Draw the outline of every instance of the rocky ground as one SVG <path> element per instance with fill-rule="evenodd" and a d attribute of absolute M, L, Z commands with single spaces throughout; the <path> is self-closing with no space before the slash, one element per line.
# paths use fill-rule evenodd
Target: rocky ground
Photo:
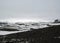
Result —
<path fill-rule="evenodd" d="M 33 29 L 30 31 L 23 32 L 19 33 L 21 32 L 17 33 L 11 34 L 5 36 L 5 40 L 9 42 L 10 41 L 11 41 L 13 42 L 11 43 L 15 43 L 15 42 L 16 41 L 16 43 L 56 43 L 60 43 L 60 25 L 55 25 L 57 26 L 52 26 L 41 29 Z M 13 38 L 15 41 L 12 41 L 12 40 Z M 19 41 L 18 42 L 18 40 L 19 40 Z"/>

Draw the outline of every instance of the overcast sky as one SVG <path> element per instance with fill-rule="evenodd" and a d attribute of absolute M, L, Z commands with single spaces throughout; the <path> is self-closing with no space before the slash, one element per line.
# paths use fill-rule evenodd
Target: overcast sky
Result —
<path fill-rule="evenodd" d="M 14 18 L 25 19 L 38 19 L 49 20 L 53 20 L 57 18 L 60 19 L 60 0 L 0 0 L 0 18 L 1 20 L 6 19 Z"/>

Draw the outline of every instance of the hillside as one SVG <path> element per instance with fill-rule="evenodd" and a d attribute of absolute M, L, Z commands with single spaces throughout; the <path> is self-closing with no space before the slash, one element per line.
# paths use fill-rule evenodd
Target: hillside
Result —
<path fill-rule="evenodd" d="M 19 38 L 20 41 L 23 40 L 22 42 L 27 41 L 29 43 L 56 43 L 60 42 L 60 25 L 56 25 L 58 26 L 53 26 L 41 29 L 36 29 L 38 30 L 33 29 L 33 30 L 25 32 L 21 32 L 12 34 L 6 35 L 6 37 L 5 37 L 7 41 L 11 41 L 13 39 L 17 40 L 17 43 Z"/>

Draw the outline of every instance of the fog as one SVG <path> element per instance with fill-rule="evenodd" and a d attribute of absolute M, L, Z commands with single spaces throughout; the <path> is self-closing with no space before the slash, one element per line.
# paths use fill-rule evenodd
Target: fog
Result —
<path fill-rule="evenodd" d="M 0 20 L 5 20 L 13 18 L 12 19 L 12 20 L 17 18 L 17 19 L 21 20 L 24 19 L 28 19 L 26 20 L 31 19 L 37 19 L 35 20 L 39 19 L 41 22 L 41 18 L 42 20 L 51 21 L 52 21 L 56 19 L 56 18 L 60 19 L 60 0 L 0 0 Z"/>

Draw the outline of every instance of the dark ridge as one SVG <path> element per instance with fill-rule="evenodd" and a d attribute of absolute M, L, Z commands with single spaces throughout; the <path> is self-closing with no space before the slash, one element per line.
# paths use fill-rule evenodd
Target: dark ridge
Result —
<path fill-rule="evenodd" d="M 0 31 L 18 31 L 20 30 L 14 29 L 10 29 L 2 28 L 4 29 L 0 29 Z"/>
<path fill-rule="evenodd" d="M 11 41 L 13 39 L 19 39 L 20 41 L 24 40 L 23 41 L 27 41 L 29 43 L 58 43 L 59 42 L 60 43 L 60 38 L 56 38 L 54 37 L 59 37 L 60 35 L 60 25 L 56 26 L 53 26 L 41 29 L 36 29 L 38 30 L 33 29 L 33 30 L 25 32 L 21 32 L 12 34 L 6 35 L 5 38 L 7 41 Z M 25 43 L 26 42 L 24 42 L 24 43 Z"/>

